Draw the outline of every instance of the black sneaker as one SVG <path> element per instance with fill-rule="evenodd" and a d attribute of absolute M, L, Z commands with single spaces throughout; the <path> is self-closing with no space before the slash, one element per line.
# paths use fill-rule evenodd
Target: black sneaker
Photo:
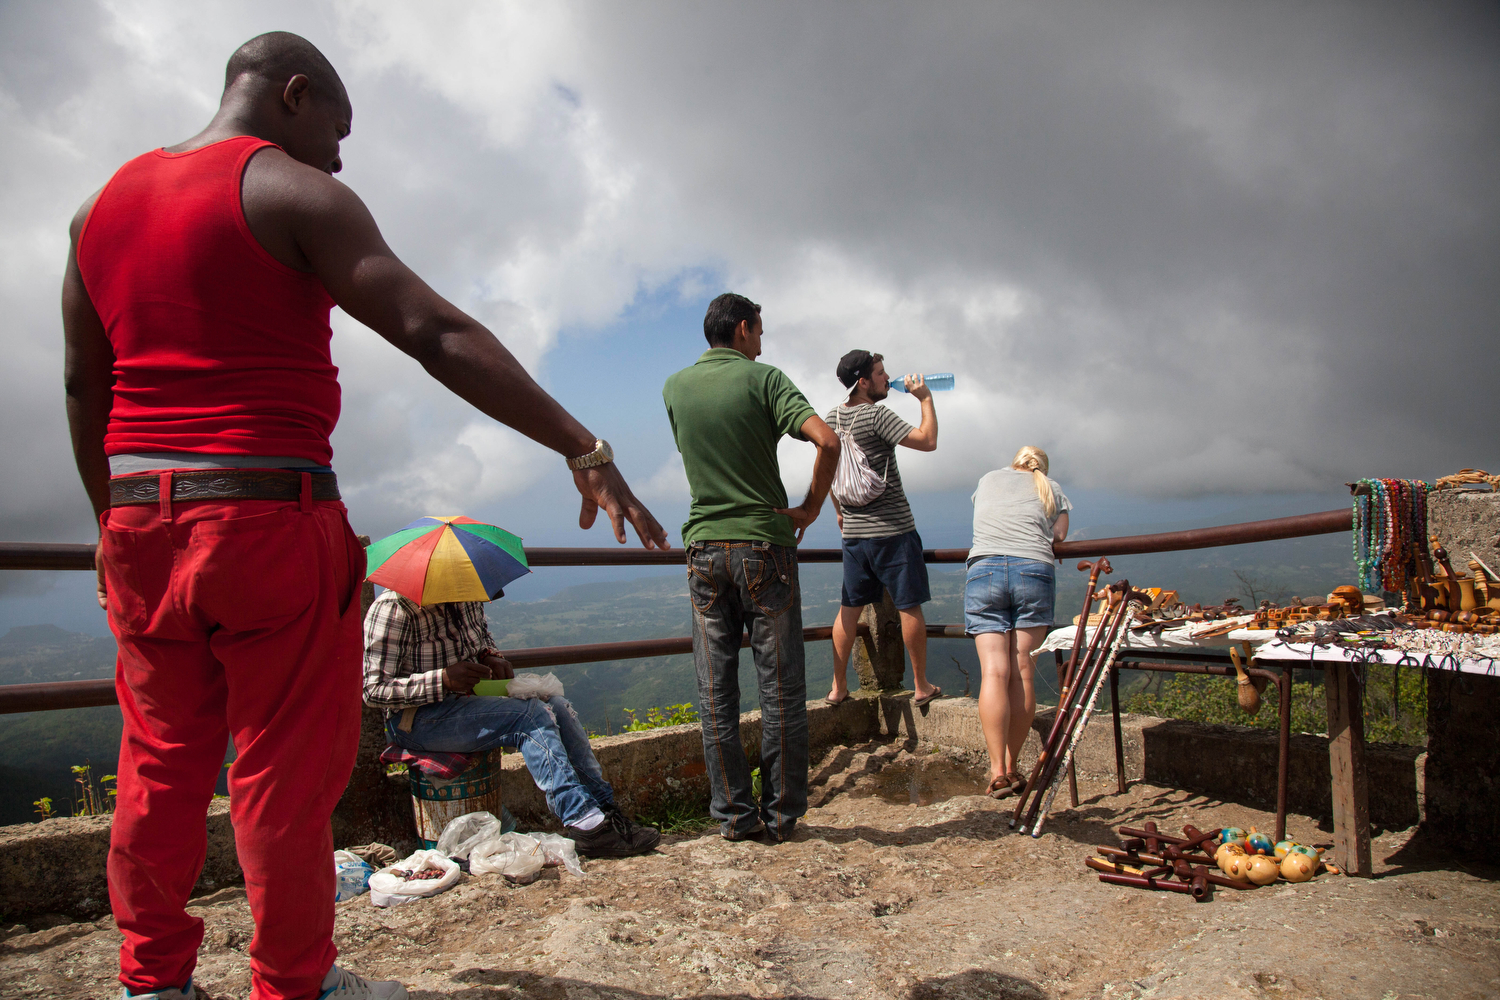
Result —
<path fill-rule="evenodd" d="M 564 827 L 565 835 L 574 841 L 577 852 L 580 856 L 591 858 L 623 858 L 648 853 L 655 848 L 661 836 L 654 830 L 637 827 L 638 835 L 631 835 L 629 830 L 622 835 L 620 824 L 607 816 L 605 821 L 587 832 L 571 826 Z"/>
<path fill-rule="evenodd" d="M 641 854 L 648 853 L 658 847 L 661 837 L 660 832 L 654 828 L 637 824 L 616 807 L 612 807 L 606 813 L 607 820 L 624 840 L 636 847 Z"/>

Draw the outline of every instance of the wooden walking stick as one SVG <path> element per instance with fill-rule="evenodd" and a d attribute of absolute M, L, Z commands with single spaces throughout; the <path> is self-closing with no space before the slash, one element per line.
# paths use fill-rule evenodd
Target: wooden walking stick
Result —
<path fill-rule="evenodd" d="M 1071 763 L 1070 747 L 1074 738 L 1081 708 L 1088 706 L 1097 694 L 1100 665 L 1112 663 L 1111 649 L 1116 648 L 1123 637 L 1120 627 L 1126 614 L 1126 602 L 1121 600 L 1113 606 L 1099 624 L 1099 634 L 1107 636 L 1074 686 L 1066 717 L 1060 720 L 1054 740 L 1035 783 L 1035 793 L 1031 798 L 1020 828 L 1025 833 L 1030 826 L 1033 837 L 1039 836 L 1039 813 L 1049 805 L 1055 791 L 1060 769 Z M 1108 590 L 1116 590 L 1120 584 L 1114 584 Z"/>
<path fill-rule="evenodd" d="M 1070 727 L 1078 705 L 1096 671 L 1097 665 L 1112 641 L 1124 607 L 1123 600 L 1112 606 L 1108 603 L 1108 592 L 1117 589 L 1118 583 L 1099 593 L 1107 599 L 1101 617 L 1065 702 L 1061 704 L 1045 743 L 1012 817 L 1013 826 L 1025 816 L 1020 825 L 1023 830 L 1034 819 L 1036 802 L 1040 801 L 1042 790 L 1050 785 L 1056 773 L 1055 763 L 1069 739 Z"/>
<path fill-rule="evenodd" d="M 1060 693 L 1059 704 L 1053 722 L 1026 784 L 1018 796 L 1009 825 L 1014 828 L 1018 822 L 1046 762 L 1057 747 L 1058 733 L 1076 695 L 1077 685 L 1073 684 Z M 1107 630 L 1105 620 L 1101 617 L 1101 621 L 1089 643 L 1085 654 L 1074 672 L 1080 674 L 1086 672 L 1096 653 Z"/>
<path fill-rule="evenodd" d="M 1080 653 L 1085 644 L 1083 640 L 1087 633 L 1087 625 L 1095 595 L 1095 589 L 1101 572 L 1107 575 L 1112 573 L 1112 567 L 1106 555 L 1095 561 L 1080 560 L 1075 567 L 1079 571 L 1090 570 L 1083 607 L 1075 633 L 1075 639 L 1069 661 L 1060 683 L 1059 712 L 1074 679 Z M 1069 776 L 1070 801 L 1075 809 L 1079 804 L 1076 779 L 1076 768 L 1070 763 Z"/>
<path fill-rule="evenodd" d="M 1118 606 L 1112 622 L 1111 633 L 1103 654 L 1096 658 L 1084 683 L 1079 686 L 1065 731 L 1067 736 L 1061 757 L 1053 757 L 1044 776 L 1043 787 L 1046 791 L 1045 798 L 1040 795 L 1033 799 L 1027 820 L 1022 826 L 1023 832 L 1028 826 L 1031 837 L 1039 837 L 1057 787 L 1058 771 L 1072 760 L 1079 740 L 1089 721 L 1104 677 L 1113 665 L 1126 634 L 1121 625 L 1151 601 L 1149 595 L 1131 588 L 1128 581 L 1121 580 L 1109 589 L 1118 592 Z"/>

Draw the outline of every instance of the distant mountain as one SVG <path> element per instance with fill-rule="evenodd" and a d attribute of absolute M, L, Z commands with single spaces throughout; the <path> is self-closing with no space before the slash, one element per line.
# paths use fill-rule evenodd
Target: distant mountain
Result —
<path fill-rule="evenodd" d="M 9 684 L 105 678 L 114 676 L 116 645 L 111 637 L 97 637 L 66 631 L 51 624 L 13 627 L 0 638 L 0 684 Z"/>
<path fill-rule="evenodd" d="M 1115 579 L 1128 578 L 1134 585 L 1176 588 L 1186 602 L 1218 603 L 1232 594 L 1249 603 L 1251 589 L 1270 597 L 1327 593 L 1338 584 L 1352 582 L 1348 535 L 1337 535 L 1186 552 L 1114 557 Z M 487 608 L 492 630 L 502 649 L 691 635 L 685 578 L 676 575 L 573 586 L 537 602 L 497 601 Z M 52 795 L 62 813 L 73 784 L 69 766 L 91 761 L 99 774 L 115 771 L 120 730 L 120 710 L 109 707 L 0 717 L 0 824 L 33 819 L 31 802 L 42 795 Z M 596 732 L 619 732 L 626 720 L 625 711 L 696 701 L 696 685 L 692 657 L 684 655 L 553 667 L 587 727 Z M 0 638 L 0 684 L 111 677 L 113 673 L 115 642 L 44 625 L 14 627 Z M 978 693 L 980 672 L 972 640 L 942 639 L 929 641 L 929 676 L 949 694 Z M 830 625 L 839 607 L 841 569 L 835 565 L 806 565 L 801 568 L 804 625 Z M 962 624 L 964 568 L 956 564 L 929 567 L 933 599 L 924 609 L 930 624 Z M 1057 621 L 1068 622 L 1081 606 L 1085 577 L 1070 564 L 1058 568 Z M 809 699 L 826 695 L 832 671 L 831 643 L 823 641 L 806 646 Z M 1056 700 L 1054 658 L 1044 655 L 1038 665 L 1037 691 L 1043 704 Z M 758 703 L 749 653 L 741 655 L 741 706 L 748 710 Z"/>

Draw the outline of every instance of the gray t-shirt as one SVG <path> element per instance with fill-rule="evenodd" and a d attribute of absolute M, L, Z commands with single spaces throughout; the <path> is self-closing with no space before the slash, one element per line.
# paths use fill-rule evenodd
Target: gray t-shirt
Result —
<path fill-rule="evenodd" d="M 858 507 L 844 506 L 842 532 L 844 538 L 880 538 L 898 535 L 914 530 L 915 524 L 902 485 L 898 464 L 894 454 L 896 445 L 915 428 L 885 406 L 877 404 L 859 404 L 854 406 L 838 406 L 829 411 L 825 420 L 836 432 L 847 429 L 864 452 L 869 465 L 877 475 L 885 474 L 886 488 L 872 503 Z"/>
<path fill-rule="evenodd" d="M 1007 468 L 990 472 L 981 479 L 974 494 L 973 542 L 969 558 L 992 555 L 1001 555 L 1052 562 L 1055 558 L 1052 552 L 1053 532 L 1056 516 L 1048 519 L 1031 472 Z M 1048 480 L 1056 503 L 1058 515 L 1073 508 L 1056 481 Z"/>

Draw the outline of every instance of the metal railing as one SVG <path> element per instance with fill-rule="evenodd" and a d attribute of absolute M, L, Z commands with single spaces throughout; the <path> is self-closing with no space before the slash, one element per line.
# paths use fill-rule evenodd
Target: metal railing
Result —
<path fill-rule="evenodd" d="M 1352 530 L 1352 511 L 1344 509 L 1304 515 L 1175 532 L 1096 539 L 1070 540 L 1053 546 L 1058 559 L 1167 552 L 1308 536 Z M 517 668 L 526 668 L 691 653 L 692 641 L 689 637 L 666 638 L 511 650 L 505 654 Z M 104 706 L 118 703 L 113 679 L 0 685 L 0 714 Z M 665 551 L 623 548 L 527 548 L 527 562 L 533 567 L 683 565 L 683 549 Z M 95 545 L 82 543 L 54 544 L 0 542 L 0 570 L 94 570 Z M 841 549 L 798 549 L 798 563 L 841 563 Z M 937 564 L 964 563 L 968 557 L 968 549 L 926 549 L 924 561 Z M 962 625 L 930 624 L 927 631 L 932 638 L 961 638 L 965 634 Z M 804 641 L 825 641 L 831 638 L 831 626 L 804 628 Z M 868 626 L 860 625 L 860 635 L 868 637 Z"/>

